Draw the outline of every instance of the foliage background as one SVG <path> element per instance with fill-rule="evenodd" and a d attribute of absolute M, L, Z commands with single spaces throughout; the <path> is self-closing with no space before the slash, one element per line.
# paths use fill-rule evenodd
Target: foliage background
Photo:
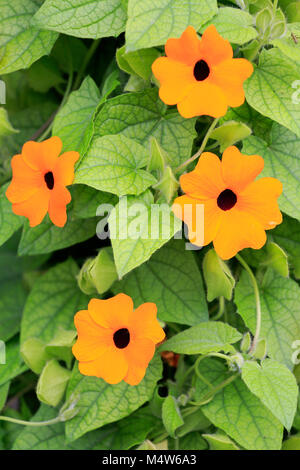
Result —
<path fill-rule="evenodd" d="M 4 416 L 25 420 L 45 421 L 55 418 L 65 400 L 76 401 L 76 416 L 63 422 L 41 427 L 25 427 L 0 420 L 0 449 L 128 449 L 133 448 L 208 449 L 300 449 L 300 407 L 297 403 L 300 371 L 292 359 L 296 341 L 300 340 L 300 203 L 299 192 L 300 170 L 300 44 L 300 1 L 284 0 L 272 3 L 268 0 L 144 0 L 0 0 L 0 74 L 7 87 L 6 102 L 0 109 L 0 339 L 6 342 L 7 364 L 0 366 L 0 407 Z M 279 201 L 285 222 L 270 233 L 267 246 L 258 252 L 244 250 L 243 256 L 254 270 L 260 290 L 262 306 L 262 344 L 253 362 L 245 354 L 248 331 L 254 332 L 256 323 L 253 289 L 248 275 L 234 259 L 228 264 L 232 274 L 219 265 L 216 274 L 221 278 L 219 292 L 211 292 L 211 283 L 202 281 L 209 248 L 189 253 L 181 240 L 115 240 L 112 244 L 115 262 L 119 278 L 103 296 L 124 292 L 132 296 L 136 306 L 146 301 L 157 302 L 160 322 L 164 322 L 169 340 L 167 349 L 180 354 L 178 369 L 172 367 L 157 353 L 140 385 L 132 387 L 124 383 L 112 386 L 101 380 L 80 375 L 70 353 L 74 332 L 73 316 L 78 310 L 87 306 L 90 297 L 79 289 L 77 279 L 81 265 L 110 241 L 101 242 L 95 235 L 97 222 L 96 209 L 101 202 L 115 205 L 110 217 L 119 217 L 118 198 L 130 193 L 133 202 L 140 199 L 151 202 L 158 173 L 147 171 L 147 163 L 155 150 L 168 153 L 168 164 L 173 170 L 197 150 L 211 123 L 210 117 L 184 120 L 174 107 L 168 108 L 159 100 L 157 88 L 151 73 L 151 64 L 163 51 L 163 46 L 168 37 L 178 37 L 189 24 L 201 32 L 211 23 L 233 44 L 235 57 L 246 56 L 256 64 L 254 74 L 245 84 L 246 102 L 239 108 L 230 110 L 219 124 L 228 126 L 207 143 L 216 152 L 233 139 L 245 154 L 261 154 L 265 161 L 264 176 L 274 176 L 282 181 L 285 190 Z M 48 137 L 50 132 L 61 137 L 65 150 L 78 150 L 80 154 L 66 226 L 62 229 L 53 226 L 47 217 L 39 227 L 30 228 L 24 219 L 14 215 L 4 194 L 10 179 L 10 159 L 27 140 Z M 124 177 L 120 163 L 129 156 L 131 163 Z M 111 181 L 112 161 L 118 174 L 117 183 Z M 223 351 L 230 359 L 209 356 Z M 160 194 L 159 201 L 164 202 L 166 194 Z M 110 161 L 105 158 L 108 151 L 112 157 Z M 53 406 L 57 396 L 62 398 Z"/>

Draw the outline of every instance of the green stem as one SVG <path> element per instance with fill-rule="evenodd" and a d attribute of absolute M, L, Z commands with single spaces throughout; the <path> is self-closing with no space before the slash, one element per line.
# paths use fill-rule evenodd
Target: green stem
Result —
<path fill-rule="evenodd" d="M 36 427 L 52 425 L 57 423 L 61 421 L 61 417 L 59 416 L 56 417 L 56 418 L 46 421 L 36 422 L 30 421 L 26 421 L 13 418 L 5 416 L 0 416 L 0 420 L 5 421 L 11 422 L 17 424 L 28 426 Z"/>
<path fill-rule="evenodd" d="M 79 86 L 81 82 L 84 75 L 86 69 L 90 61 L 97 49 L 101 40 L 102 39 L 100 39 L 93 41 L 93 42 L 87 53 L 78 73 L 74 84 L 73 89 L 76 90 Z"/>
<path fill-rule="evenodd" d="M 251 279 L 254 291 L 256 304 L 256 317 L 257 315 L 256 324 L 256 329 L 254 337 L 251 346 L 249 350 L 249 354 L 253 353 L 255 350 L 259 339 L 261 328 L 261 321 L 262 317 L 261 310 L 260 295 L 258 285 L 255 277 L 251 269 L 241 256 L 238 253 L 236 256 L 237 259 L 245 269 L 248 273 Z"/>
<path fill-rule="evenodd" d="M 239 375 L 240 374 L 236 373 L 231 376 L 220 384 L 215 387 L 209 392 L 205 395 L 201 401 L 202 402 L 191 402 L 189 403 L 197 407 L 202 406 L 209 402 L 214 396 L 214 395 L 220 391 L 236 379 Z"/>
<path fill-rule="evenodd" d="M 212 123 L 207 132 L 204 138 L 201 146 L 199 150 L 191 157 L 186 161 L 181 164 L 175 171 L 176 173 L 181 171 L 182 170 L 201 155 L 205 148 L 210 136 L 212 132 L 216 126 L 220 118 L 216 118 Z"/>
<path fill-rule="evenodd" d="M 218 320 L 223 316 L 225 309 L 225 300 L 223 296 L 222 295 L 219 299 L 219 309 L 217 314 L 213 317 L 212 316 L 212 321 L 214 321 Z"/>
<path fill-rule="evenodd" d="M 63 98 L 59 107 L 52 117 L 51 121 L 44 132 L 38 137 L 37 142 L 40 142 L 44 140 L 50 133 L 53 127 L 54 123 L 54 119 L 57 114 L 62 108 L 65 104 L 68 98 L 71 91 L 73 79 L 73 70 L 71 70 L 69 76 L 67 85 Z"/>

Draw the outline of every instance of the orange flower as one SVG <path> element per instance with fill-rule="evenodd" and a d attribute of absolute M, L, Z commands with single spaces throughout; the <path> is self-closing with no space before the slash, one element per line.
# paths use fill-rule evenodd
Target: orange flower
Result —
<path fill-rule="evenodd" d="M 242 154 L 234 145 L 225 150 L 222 161 L 212 153 L 206 152 L 202 154 L 194 171 L 181 176 L 180 181 L 182 189 L 186 195 L 179 197 L 174 201 L 173 210 L 176 216 L 181 219 L 188 225 L 190 242 L 200 246 L 206 245 L 213 241 L 216 252 L 223 259 L 228 259 L 236 255 L 238 251 L 250 247 L 259 250 L 266 242 L 266 230 L 272 229 L 282 222 L 282 216 L 279 210 L 277 200 L 282 191 L 282 183 L 275 178 L 267 177 L 254 181 L 264 168 L 264 159 L 257 155 L 248 156 Z M 197 207 L 204 207 L 204 241 L 197 229 Z"/>
<path fill-rule="evenodd" d="M 159 95 L 162 101 L 169 105 L 177 105 L 179 113 L 186 118 L 203 115 L 207 115 L 218 118 L 226 114 L 228 106 L 237 107 L 243 104 L 245 99 L 243 83 L 253 73 L 253 66 L 248 60 L 241 58 L 233 59 L 233 51 L 230 43 L 219 35 L 213 24 L 205 30 L 200 41 L 194 28 L 190 26 L 185 30 L 179 39 L 172 38 L 167 41 L 165 47 L 166 57 L 161 57 L 155 60 L 152 66 L 153 73 L 160 83 Z"/>
<path fill-rule="evenodd" d="M 110 384 L 116 384 L 123 380 L 131 385 L 138 385 L 143 378 L 147 367 L 155 352 L 155 345 L 164 339 L 165 335 L 156 318 L 157 310 L 155 303 L 145 303 L 134 310 L 132 298 L 124 294 L 118 294 L 112 298 L 105 300 L 92 299 L 88 305 L 88 310 L 79 311 L 75 317 L 75 325 L 78 332 L 78 339 L 73 348 L 73 353 L 79 361 L 79 370 L 84 375 L 100 377 Z"/>
<path fill-rule="evenodd" d="M 13 157 L 11 162 L 13 174 L 12 181 L 7 190 L 6 195 L 8 199 L 12 204 L 12 209 L 15 214 L 28 217 L 31 228 L 40 224 L 48 211 L 51 220 L 56 226 L 63 227 L 67 221 L 66 206 L 71 200 L 71 196 L 66 187 L 72 183 L 74 179 L 74 165 L 79 157 L 79 153 L 73 151 L 64 153 L 59 158 L 62 148 L 62 142 L 60 138 L 55 136 L 41 143 L 30 141 L 24 144 L 21 154 Z"/>

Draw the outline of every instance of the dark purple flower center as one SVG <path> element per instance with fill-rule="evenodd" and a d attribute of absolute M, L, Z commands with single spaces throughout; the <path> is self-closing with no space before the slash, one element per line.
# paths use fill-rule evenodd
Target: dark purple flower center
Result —
<path fill-rule="evenodd" d="M 44 175 L 44 179 L 46 183 L 48 189 L 51 190 L 53 189 L 54 185 L 54 176 L 52 172 L 50 171 Z"/>
<path fill-rule="evenodd" d="M 118 330 L 114 333 L 113 339 L 116 347 L 120 349 L 123 349 L 127 347 L 130 341 L 130 333 L 128 329 L 127 328 L 123 328 Z"/>
<path fill-rule="evenodd" d="M 231 190 L 229 189 L 225 189 L 227 190 L 222 191 L 218 197 L 217 202 L 219 208 L 225 211 L 232 209 L 235 205 L 237 201 L 237 197 L 235 193 Z"/>
<path fill-rule="evenodd" d="M 209 75 L 210 73 L 210 69 L 208 65 L 205 61 L 201 59 L 195 64 L 193 74 L 194 72 L 194 76 L 197 81 L 202 81 L 206 79 Z"/>

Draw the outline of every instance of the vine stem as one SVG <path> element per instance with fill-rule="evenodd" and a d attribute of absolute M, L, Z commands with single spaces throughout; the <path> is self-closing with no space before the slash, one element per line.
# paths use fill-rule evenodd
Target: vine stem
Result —
<path fill-rule="evenodd" d="M 61 421 L 61 417 L 59 416 L 50 420 L 38 422 L 27 421 L 21 420 L 18 419 L 5 416 L 0 416 L 0 420 L 5 421 L 11 422 L 17 424 L 28 426 L 36 427 L 52 425 L 57 423 Z"/>
<path fill-rule="evenodd" d="M 253 286 L 255 296 L 256 306 L 256 313 L 257 317 L 256 322 L 256 329 L 254 337 L 250 348 L 249 351 L 250 354 L 254 352 L 256 348 L 259 339 L 261 328 L 261 318 L 262 320 L 261 308 L 260 295 L 258 286 L 257 281 L 251 269 L 242 257 L 238 254 L 236 256 L 237 259 L 240 263 L 245 269 L 248 273 L 251 279 Z"/>
<path fill-rule="evenodd" d="M 97 49 L 101 40 L 102 39 L 97 39 L 99 40 L 94 40 L 86 55 L 78 72 L 76 79 L 74 83 L 73 89 L 76 90 L 79 86 L 86 69 L 90 61 Z"/>
<path fill-rule="evenodd" d="M 216 126 L 220 118 L 216 118 L 212 123 L 207 132 L 199 149 L 194 155 L 177 167 L 175 171 L 176 173 L 182 170 L 201 155 L 205 148 L 210 136 L 212 132 Z"/>

